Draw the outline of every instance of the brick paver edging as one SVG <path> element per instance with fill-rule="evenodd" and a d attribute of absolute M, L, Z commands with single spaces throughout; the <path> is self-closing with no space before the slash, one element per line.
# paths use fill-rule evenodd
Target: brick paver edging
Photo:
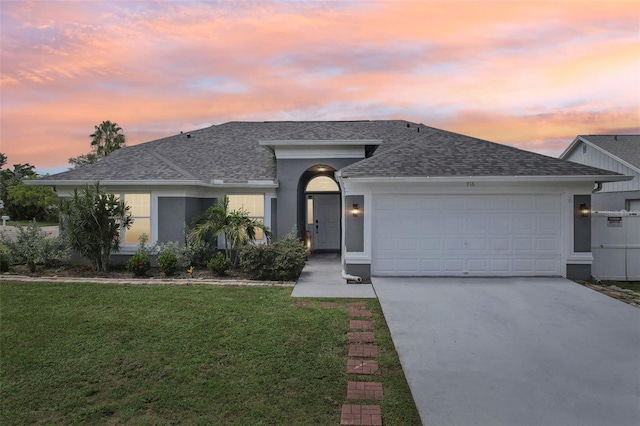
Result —
<path fill-rule="evenodd" d="M 15 275 L 0 275 L 0 281 L 28 282 L 35 283 L 47 282 L 64 283 L 68 283 L 72 284 L 77 283 L 113 284 L 128 285 L 153 286 L 220 286 L 243 287 L 284 287 L 289 288 L 295 286 L 295 282 L 256 281 L 246 280 L 224 280 L 188 278 L 189 279 L 177 279 L 149 278 L 145 279 L 125 278 L 102 278 L 52 277 L 34 277 Z"/>
<path fill-rule="evenodd" d="M 343 405 L 341 412 L 341 425 L 382 425 L 381 411 L 381 407 L 377 405 Z"/>

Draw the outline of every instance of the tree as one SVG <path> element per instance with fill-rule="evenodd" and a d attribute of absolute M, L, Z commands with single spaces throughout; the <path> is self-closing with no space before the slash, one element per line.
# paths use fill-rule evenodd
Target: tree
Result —
<path fill-rule="evenodd" d="M 241 209 L 229 211 L 229 199 L 225 196 L 223 199 L 218 201 L 216 205 L 209 208 L 202 217 L 196 220 L 187 236 L 188 240 L 193 243 L 198 244 L 205 240 L 210 240 L 224 234 L 225 246 L 225 252 L 228 258 L 232 259 L 235 266 L 238 260 L 237 255 L 240 248 L 256 238 L 256 233 L 260 228 L 269 237 L 270 233 L 267 227 L 259 220 L 250 218 L 247 211 Z"/>
<path fill-rule="evenodd" d="M 50 187 L 31 186 L 21 183 L 9 188 L 7 199 L 9 207 L 9 215 L 16 219 L 25 219 L 42 221 L 46 220 L 51 221 L 57 221 L 58 197 Z"/>
<path fill-rule="evenodd" d="M 57 197 L 50 187 L 34 187 L 25 185 L 23 181 L 37 178 L 37 174 L 35 171 L 35 166 L 26 163 L 24 164 L 14 164 L 12 169 L 8 168 L 0 170 L 0 197 L 5 203 L 6 213 L 15 220 L 24 219 L 30 220 L 34 218 L 38 220 L 57 220 L 55 209 L 57 205 Z M 2 153 L 0 153 L 0 167 L 4 166 L 7 161 L 7 157 Z"/>
<path fill-rule="evenodd" d="M 93 134 L 89 135 L 91 142 L 92 151 L 90 153 L 81 155 L 73 158 L 69 158 L 69 163 L 75 167 L 80 167 L 89 164 L 94 164 L 100 159 L 125 146 L 125 136 L 122 132 L 122 128 L 115 123 L 108 120 L 98 125 L 94 126 L 95 130 Z"/>
<path fill-rule="evenodd" d="M 72 198 L 61 202 L 60 213 L 61 222 L 60 231 L 68 240 L 72 248 L 91 261 L 93 270 L 107 272 L 110 253 L 119 251 L 120 245 L 120 228 L 130 228 L 133 221 L 129 207 L 112 194 L 107 194 L 97 181 L 94 185 L 86 185 L 80 189 L 76 188 Z"/>

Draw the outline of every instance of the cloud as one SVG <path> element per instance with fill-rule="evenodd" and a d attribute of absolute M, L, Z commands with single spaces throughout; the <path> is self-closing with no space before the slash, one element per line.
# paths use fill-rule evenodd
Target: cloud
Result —
<path fill-rule="evenodd" d="M 1 148 L 10 161 L 35 163 L 39 169 L 66 165 L 66 159 L 89 151 L 88 135 L 96 124 L 109 118 L 124 128 L 130 144 L 228 120 L 405 118 L 501 142 L 514 143 L 542 152 L 557 152 L 559 140 L 571 141 L 576 134 L 639 128 L 640 57 L 638 27 L 639 11 L 626 1 L 591 2 L 487 1 L 292 2 L 5 2 L 2 7 Z"/>

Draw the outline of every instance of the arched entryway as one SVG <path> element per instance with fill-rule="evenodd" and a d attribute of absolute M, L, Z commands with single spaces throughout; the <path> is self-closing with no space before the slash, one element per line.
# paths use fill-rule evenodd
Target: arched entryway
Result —
<path fill-rule="evenodd" d="M 301 182 L 304 188 L 303 194 L 304 198 L 305 240 L 309 252 L 339 252 L 341 237 L 341 204 L 340 189 L 333 176 L 335 169 L 328 166 L 313 166 L 303 176 Z"/>

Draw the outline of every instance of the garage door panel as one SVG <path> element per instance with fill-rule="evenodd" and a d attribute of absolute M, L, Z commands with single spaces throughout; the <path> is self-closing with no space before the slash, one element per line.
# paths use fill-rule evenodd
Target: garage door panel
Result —
<path fill-rule="evenodd" d="M 507 257 L 507 259 L 491 259 L 490 262 L 490 271 L 497 274 L 506 273 L 510 272 L 510 261 Z"/>
<path fill-rule="evenodd" d="M 421 249 L 423 252 L 426 251 L 430 251 L 434 250 L 438 251 L 442 250 L 441 240 L 436 238 L 424 238 L 422 239 L 421 240 Z"/>
<path fill-rule="evenodd" d="M 560 232 L 560 225 L 557 221 L 557 215 L 550 213 L 539 213 L 535 218 L 535 222 L 536 230 L 543 232 Z"/>
<path fill-rule="evenodd" d="M 463 259 L 445 259 L 443 263 L 443 271 L 446 272 L 450 273 L 457 272 L 463 270 L 464 263 Z"/>
<path fill-rule="evenodd" d="M 510 249 L 510 240 L 507 238 L 492 238 L 491 241 L 490 246 L 491 250 L 498 251 L 506 251 Z"/>
<path fill-rule="evenodd" d="M 534 231 L 534 218 L 529 215 L 517 215 L 513 217 L 513 229 L 516 231 Z"/>
<path fill-rule="evenodd" d="M 536 240 L 536 250 L 539 251 L 550 252 L 548 251 L 554 252 L 558 251 L 559 247 L 558 246 L 558 241 L 554 238 L 540 238 Z"/>
<path fill-rule="evenodd" d="M 414 274 L 418 272 L 418 265 L 419 261 L 415 258 L 401 258 L 403 259 L 398 259 L 397 263 L 397 267 L 399 272 L 405 274 Z"/>
<path fill-rule="evenodd" d="M 487 248 L 488 239 L 474 238 L 469 238 L 466 245 L 466 249 L 471 251 L 474 250 L 480 250 L 484 251 L 488 249 Z"/>
<path fill-rule="evenodd" d="M 558 261 L 557 259 L 537 259 L 536 262 L 536 271 L 543 273 L 545 272 L 552 273 L 556 270 Z"/>
<path fill-rule="evenodd" d="M 409 250 L 414 251 L 418 248 L 419 242 L 419 240 L 415 238 L 401 238 L 397 240 L 397 243 L 395 248 L 398 250 Z"/>
<path fill-rule="evenodd" d="M 528 273 L 526 274 L 532 273 L 534 269 L 532 264 L 534 264 L 533 259 L 528 258 L 530 259 L 514 259 L 513 262 L 513 268 L 514 272 L 519 273 Z"/>
<path fill-rule="evenodd" d="M 560 275 L 560 197 L 551 195 L 543 196 L 508 195 L 466 196 L 412 196 L 395 194 L 374 197 L 372 257 L 372 272 L 376 275 L 461 275 L 469 276 L 516 275 Z"/>
<path fill-rule="evenodd" d="M 458 252 L 464 249 L 464 239 L 458 238 L 452 238 L 448 239 L 444 239 L 444 249 L 445 251 L 449 251 Z"/>
<path fill-rule="evenodd" d="M 435 273 L 441 272 L 442 268 L 441 267 L 441 260 L 439 259 L 422 259 L 420 265 L 420 269 L 422 272 L 426 272 Z"/>
<path fill-rule="evenodd" d="M 467 262 L 467 269 L 469 273 L 488 272 L 488 266 L 487 268 L 488 263 L 486 259 L 469 259 Z"/>

